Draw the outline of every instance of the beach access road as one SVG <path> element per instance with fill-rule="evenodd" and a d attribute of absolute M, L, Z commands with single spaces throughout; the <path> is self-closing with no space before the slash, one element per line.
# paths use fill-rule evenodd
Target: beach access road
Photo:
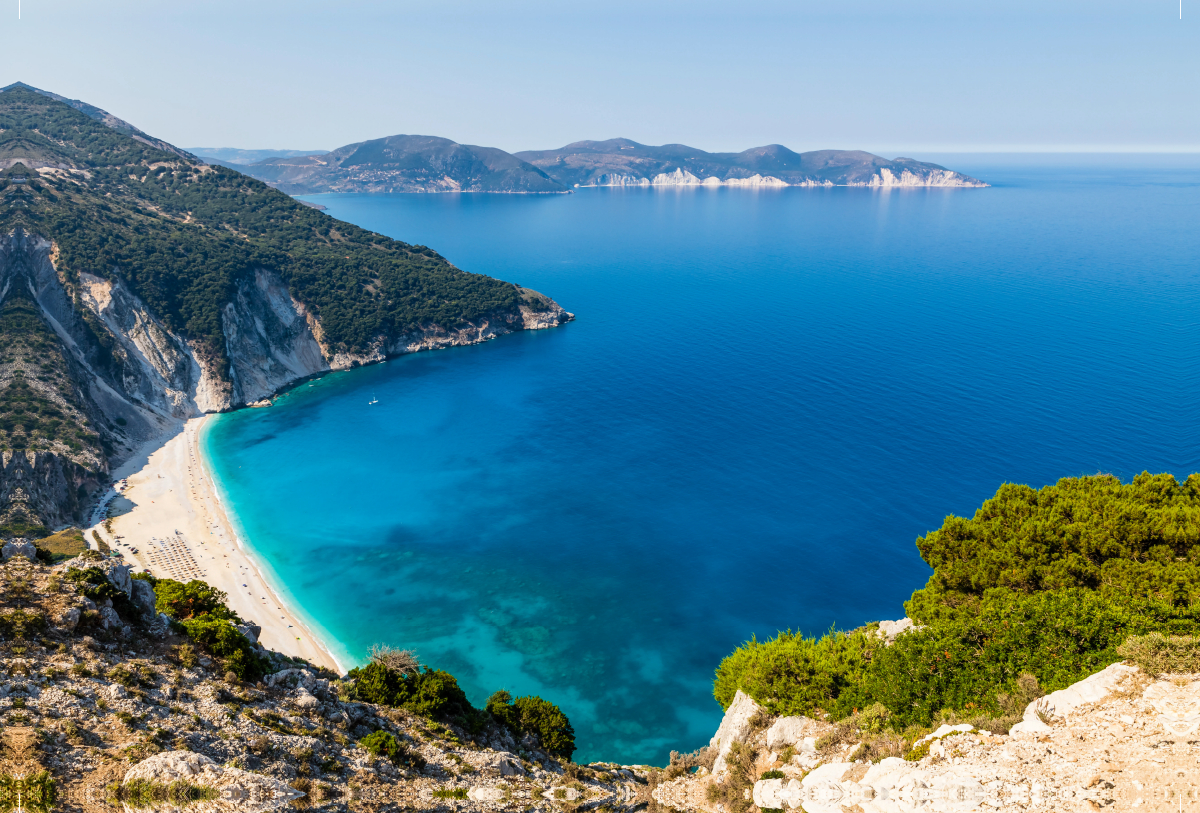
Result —
<path fill-rule="evenodd" d="M 269 586 L 247 554 L 239 547 L 235 532 L 216 494 L 215 487 L 200 453 L 199 436 L 205 417 L 184 422 L 112 473 L 115 481 L 128 477 L 128 486 L 122 493 L 123 512 L 111 520 L 111 533 L 106 530 L 102 521 L 94 527 L 114 550 L 119 550 L 138 573 L 147 568 L 155 577 L 185 580 L 196 577 L 227 594 L 229 607 L 240 617 L 261 627 L 260 642 L 267 648 L 329 668 L 341 674 L 342 670 L 329 652 Z"/>

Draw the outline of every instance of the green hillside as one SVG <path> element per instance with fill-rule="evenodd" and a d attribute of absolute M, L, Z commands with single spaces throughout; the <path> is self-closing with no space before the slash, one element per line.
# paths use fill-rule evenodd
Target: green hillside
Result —
<path fill-rule="evenodd" d="M 361 349 L 376 335 L 397 335 L 418 325 L 434 323 L 447 328 L 498 310 L 515 310 L 519 293 L 512 284 L 455 269 L 430 248 L 405 244 L 334 220 L 247 176 L 152 147 L 63 103 L 19 86 L 0 92 L 0 161 L 59 167 L 53 173 L 29 173 L 25 183 L 14 184 L 10 176 L 0 186 L 5 199 L 0 226 L 7 232 L 19 225 L 59 244 L 59 267 L 69 279 L 85 272 L 108 278 L 118 275 L 173 329 L 205 344 L 214 358 L 224 354 L 219 313 L 232 294 L 237 279 L 259 265 L 279 272 L 297 298 L 319 314 L 326 343 L 334 349 Z"/>

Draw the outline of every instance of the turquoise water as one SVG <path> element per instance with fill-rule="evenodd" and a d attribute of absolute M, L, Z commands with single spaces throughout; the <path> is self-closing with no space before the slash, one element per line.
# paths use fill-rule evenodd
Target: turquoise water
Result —
<path fill-rule="evenodd" d="M 715 665 L 741 641 L 789 627 L 812 633 L 903 615 L 902 601 L 929 576 L 912 543 L 950 513 L 969 513 L 1005 480 L 1041 485 L 1072 474 L 1199 470 L 1200 166 L 1180 158 L 1052 160 L 981 158 L 954 166 L 996 184 L 986 190 L 583 190 L 571 196 L 446 195 L 320 196 L 331 215 L 411 242 L 434 246 L 456 265 L 541 289 L 579 317 L 560 329 L 508 336 L 482 346 L 414 355 L 302 385 L 272 408 L 220 416 L 206 436 L 208 452 L 245 538 L 347 665 L 376 641 L 415 648 L 426 661 L 455 673 L 478 705 L 495 689 L 539 694 L 562 705 L 576 726 L 580 758 L 664 763 L 667 751 L 704 744 L 721 716 L 709 688 Z"/>

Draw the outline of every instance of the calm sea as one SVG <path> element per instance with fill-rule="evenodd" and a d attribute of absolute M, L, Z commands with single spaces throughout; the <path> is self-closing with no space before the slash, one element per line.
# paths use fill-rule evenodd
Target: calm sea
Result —
<path fill-rule="evenodd" d="M 207 448 L 245 540 L 348 666 L 377 641 L 416 649 L 424 661 L 454 673 L 477 705 L 496 689 L 538 694 L 563 706 L 577 730 L 580 760 L 664 763 L 668 750 L 703 746 L 721 718 L 710 681 L 721 658 L 744 640 L 790 628 L 816 633 L 904 615 L 903 602 L 929 576 L 913 542 L 951 514 L 969 514 L 1006 480 L 1040 486 L 1064 477 L 1108 471 L 1126 479 L 1145 469 L 1185 475 L 1200 468 L 1200 166 L 1196 158 L 1025 158 L 973 156 L 949 162 L 994 184 L 985 190 L 584 190 L 565 196 L 471 195 L 321 195 L 330 215 L 403 240 L 433 246 L 457 266 L 540 289 L 579 317 L 561 329 L 508 336 L 485 345 L 410 356 L 302 385 L 272 408 L 220 416 L 207 436 Z"/>

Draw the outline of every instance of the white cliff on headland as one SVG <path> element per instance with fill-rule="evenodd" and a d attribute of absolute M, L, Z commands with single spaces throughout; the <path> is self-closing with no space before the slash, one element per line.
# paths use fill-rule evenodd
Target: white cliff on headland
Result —
<path fill-rule="evenodd" d="M 882 167 L 868 180 L 836 183 L 828 179 L 807 178 L 790 183 L 774 176 L 758 174 L 742 177 L 719 178 L 711 176 L 702 179 L 679 166 L 672 172 L 666 172 L 647 177 L 618 173 L 600 175 L 594 182 L 581 185 L 591 187 L 716 187 L 725 186 L 759 188 L 765 187 L 778 188 L 791 186 L 806 187 L 832 187 L 837 186 L 883 188 L 945 187 L 972 188 L 987 188 L 987 184 L 951 170 L 931 169 L 918 174 L 905 167 L 897 174 L 887 167 Z"/>

